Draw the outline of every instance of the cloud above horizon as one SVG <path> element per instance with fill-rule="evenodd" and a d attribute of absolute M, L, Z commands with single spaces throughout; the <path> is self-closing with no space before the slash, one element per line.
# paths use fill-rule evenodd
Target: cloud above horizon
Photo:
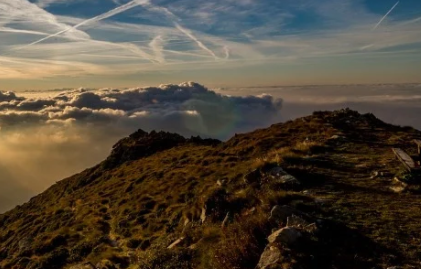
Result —
<path fill-rule="evenodd" d="M 269 95 L 249 96 L 230 96 L 218 94 L 196 83 L 190 82 L 177 85 L 162 85 L 158 87 L 138 88 L 121 90 L 117 89 L 108 89 L 94 90 L 80 89 L 62 92 L 50 92 L 41 95 L 34 93 L 21 95 L 10 92 L 0 92 L 0 186 L 0 212 L 26 200 L 45 189 L 54 182 L 98 163 L 108 155 L 112 147 L 118 140 L 140 128 L 147 131 L 160 130 L 180 133 L 185 136 L 197 135 L 222 139 L 227 139 L 235 133 L 250 131 L 257 128 L 281 121 L 282 100 Z"/>
<path fill-rule="evenodd" d="M 191 77 L 206 76 L 207 82 L 219 77 L 224 82 L 234 84 L 233 78 L 226 76 L 222 70 L 238 69 L 248 74 L 255 74 L 256 84 L 286 81 L 295 84 L 315 81 L 319 83 L 346 80 L 352 83 L 354 76 L 359 82 L 389 80 L 403 82 L 416 81 L 415 68 L 421 61 L 421 2 L 413 0 L 400 1 L 397 6 L 394 0 L 378 1 L 370 0 L 274 1 L 249 0 L 233 1 L 212 0 L 204 2 L 187 0 L 106 0 L 100 1 L 60 0 L 0 0 L 0 81 L 36 81 L 39 87 L 50 87 L 60 82 L 70 84 L 74 81 L 83 82 L 89 77 L 94 85 L 101 85 L 101 78 L 111 75 L 116 83 L 138 82 L 139 75 L 149 83 L 153 80 L 163 81 L 180 74 Z M 321 75 L 324 69 L 329 74 L 334 71 L 336 77 L 313 78 L 312 74 Z M 366 70 L 367 74 L 358 73 L 359 68 Z M 16 84 L 8 83 L 10 89 Z M 278 72 L 266 71 L 275 68 Z M 386 68 L 388 76 L 383 76 Z"/>

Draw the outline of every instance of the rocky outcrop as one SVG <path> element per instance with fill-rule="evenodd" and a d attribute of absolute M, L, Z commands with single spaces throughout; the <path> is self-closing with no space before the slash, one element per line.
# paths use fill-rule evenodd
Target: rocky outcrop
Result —
<path fill-rule="evenodd" d="M 269 243 L 279 243 L 287 245 L 293 245 L 297 243 L 298 239 L 302 237 L 301 233 L 297 228 L 293 227 L 287 227 L 280 229 L 271 234 L 268 238 Z"/>
<path fill-rule="evenodd" d="M 272 267 L 270 266 L 276 265 L 281 259 L 282 258 L 280 249 L 277 247 L 273 246 L 269 246 L 267 247 L 266 247 L 260 258 L 259 262 L 256 268 L 257 269 L 268 269 Z"/>
<path fill-rule="evenodd" d="M 111 168 L 119 165 L 125 162 L 147 157 L 159 152 L 166 150 L 185 144 L 190 143 L 198 145 L 218 145 L 221 141 L 214 139 L 203 139 L 199 137 L 192 137 L 187 139 L 180 135 L 174 133 L 164 132 L 163 131 L 159 132 L 153 131 L 149 133 L 140 129 L 128 137 L 124 138 L 114 145 L 111 153 L 104 163 L 105 168 Z"/>

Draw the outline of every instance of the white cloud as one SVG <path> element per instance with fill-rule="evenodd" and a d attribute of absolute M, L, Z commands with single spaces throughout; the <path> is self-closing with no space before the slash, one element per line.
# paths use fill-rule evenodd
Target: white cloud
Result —
<path fill-rule="evenodd" d="M 0 92 L 0 153 L 0 203 L 0 212 L 7 208 L 28 199 L 33 195 L 43 190 L 56 181 L 97 163 L 107 156 L 111 148 L 118 140 L 140 128 L 147 131 L 156 130 L 164 130 L 180 133 L 186 136 L 199 135 L 225 139 L 237 132 L 249 131 L 281 120 L 280 112 L 282 101 L 267 95 L 263 96 L 231 97 L 218 94 L 196 83 L 183 83 L 179 85 L 163 85 L 159 87 L 139 88 L 123 90 L 107 89 L 90 91 L 81 89 L 59 93 L 51 92 L 41 95 L 28 94 L 22 97 L 11 92 Z"/>

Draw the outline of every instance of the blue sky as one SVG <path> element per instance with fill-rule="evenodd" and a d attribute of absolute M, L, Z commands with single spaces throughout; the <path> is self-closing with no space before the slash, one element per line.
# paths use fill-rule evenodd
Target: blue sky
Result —
<path fill-rule="evenodd" d="M 42 89 L 72 87 L 125 87 L 140 85 L 151 85 L 194 80 L 210 86 L 220 86 L 327 84 L 383 83 L 420 82 L 421 54 L 421 0 L 322 0 L 318 1 L 302 0 L 133 0 L 0 0 L 0 90 Z"/>

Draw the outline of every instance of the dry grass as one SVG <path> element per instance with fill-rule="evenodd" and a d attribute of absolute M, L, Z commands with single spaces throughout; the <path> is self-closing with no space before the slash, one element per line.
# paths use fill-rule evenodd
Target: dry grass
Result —
<path fill-rule="evenodd" d="M 312 264 L 307 258 L 311 256 L 322 264 L 318 268 L 374 268 L 386 268 L 398 261 L 415 266 L 420 254 L 417 225 L 421 220 L 419 196 L 411 193 L 395 195 L 388 190 L 388 178 L 370 179 L 372 170 L 388 171 L 393 176 L 399 171 L 399 164 L 389 149 L 396 146 L 411 150 L 410 139 L 421 134 L 413 130 L 379 124 L 373 131 L 366 131 L 373 124 L 362 121 L 355 126 L 349 126 L 329 113 L 317 113 L 310 117 L 237 136 L 219 145 L 184 144 L 144 157 L 131 159 L 130 149 L 135 143 L 127 140 L 129 161 L 115 166 L 99 165 L 60 182 L 26 204 L 0 216 L 0 268 L 50 268 L 59 269 L 85 260 L 96 262 L 104 260 L 121 264 L 120 268 L 245 268 L 254 268 L 265 245 L 267 237 L 273 227 L 266 221 L 273 205 L 290 205 L 317 216 L 338 220 L 350 228 L 331 233 L 338 238 L 345 234 L 349 247 L 327 234 L 323 235 L 329 240 L 310 241 L 307 248 L 291 250 L 287 264 L 293 261 L 305 269 Z M 268 181 L 257 184 L 245 184 L 242 177 L 251 170 L 261 168 L 269 165 L 279 165 L 303 182 L 303 189 L 309 190 L 308 194 L 282 189 Z M 166 250 L 168 246 L 182 235 L 183 231 L 186 238 L 175 250 Z M 330 136 L 341 133 L 348 139 L 340 142 L 329 142 Z M 205 224 L 201 225 L 200 216 L 205 204 L 209 212 Z M 380 246 L 393 246 L 396 251 L 394 261 L 390 260 L 390 253 Z M 19 246 L 19 242 L 25 239 L 33 240 L 28 251 Z M 224 228 L 220 228 L 222 221 L 228 212 L 233 217 Z M 357 255 L 362 260 L 355 261 L 355 249 L 364 250 Z M 370 254 L 363 243 L 377 251 Z M 360 239 L 359 234 L 363 234 L 365 239 L 360 243 L 352 238 Z M 224 182 L 222 187 L 216 185 L 217 181 Z M 184 228 L 187 219 L 191 226 Z M 339 250 L 342 256 L 335 256 Z"/>

